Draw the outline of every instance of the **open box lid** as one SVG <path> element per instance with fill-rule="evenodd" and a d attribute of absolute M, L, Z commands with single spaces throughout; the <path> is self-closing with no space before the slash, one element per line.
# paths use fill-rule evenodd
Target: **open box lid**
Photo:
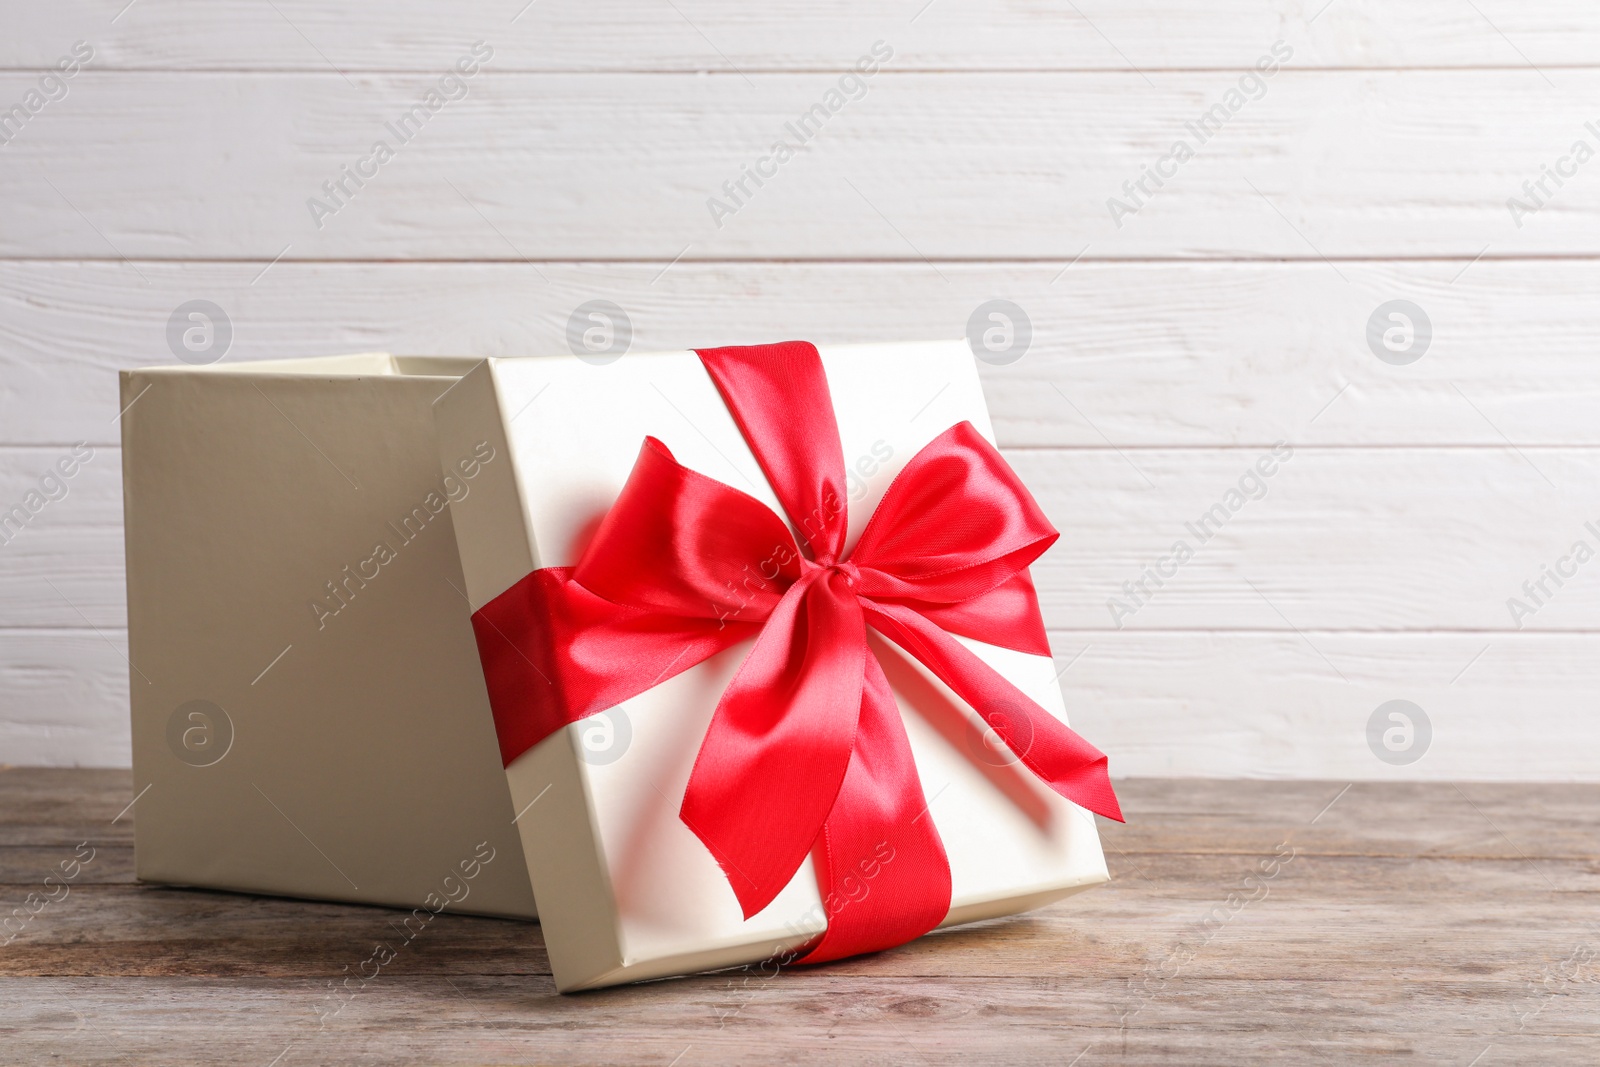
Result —
<path fill-rule="evenodd" d="M 558 987 L 569 990 L 758 961 L 808 940 L 826 925 L 809 859 L 775 901 L 747 921 L 715 860 L 677 815 L 686 783 L 718 698 L 751 646 L 745 641 L 600 715 L 566 727 L 511 762 L 507 771 Z M 571 357 L 485 360 L 434 404 L 441 457 L 447 465 L 485 439 L 508 460 L 485 469 L 478 491 L 452 509 L 469 601 L 474 612 L 537 568 L 572 566 L 627 479 L 646 435 L 658 437 L 683 465 L 746 492 L 782 515 L 779 504 L 718 390 L 693 351 L 627 354 L 603 365 Z M 1107 880 L 1094 820 L 985 742 L 981 719 L 932 674 L 883 640 L 872 643 L 896 693 L 935 826 L 949 856 L 954 891 L 947 925 L 1022 911 Z M 992 442 L 992 432 L 972 355 L 963 341 L 818 347 L 837 419 L 848 480 L 848 553 L 896 474 L 933 438 L 965 419 Z M 957 638 L 1058 719 L 1066 716 L 1050 658 Z"/>

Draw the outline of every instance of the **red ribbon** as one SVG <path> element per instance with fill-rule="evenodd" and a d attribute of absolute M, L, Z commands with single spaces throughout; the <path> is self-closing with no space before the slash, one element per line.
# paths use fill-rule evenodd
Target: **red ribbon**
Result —
<path fill-rule="evenodd" d="M 1122 819 L 1103 755 L 953 638 L 952 634 L 1037 655 L 1050 654 L 1028 567 L 1059 536 L 1012 470 L 969 422 L 951 427 L 919 452 L 892 483 L 848 560 L 842 558 L 847 526 L 844 465 L 830 395 L 815 346 L 792 343 L 698 351 L 807 551 L 803 553 L 783 520 L 757 499 L 678 464 L 659 439 L 646 438 L 630 478 L 575 567 L 537 569 L 472 617 L 504 762 L 508 763 L 562 727 L 613 707 L 748 637 L 755 644 L 720 700 L 688 782 L 679 815 L 719 862 L 748 919 L 769 904 L 812 853 L 828 905 L 828 927 L 805 961 L 820 962 L 905 943 L 943 922 L 950 907 L 950 875 L 894 697 L 865 636 L 869 625 L 927 667 L 974 708 L 1030 770 L 1059 794 L 1100 815 Z M 873 877 L 868 894 L 850 899 L 858 870 Z"/>

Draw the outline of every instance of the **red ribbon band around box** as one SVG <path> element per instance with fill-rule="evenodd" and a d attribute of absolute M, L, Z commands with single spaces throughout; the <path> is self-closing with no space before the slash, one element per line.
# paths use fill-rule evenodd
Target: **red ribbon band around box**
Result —
<path fill-rule="evenodd" d="M 827 930 L 803 958 L 810 964 L 898 945 L 933 929 L 950 907 L 950 873 L 889 682 L 866 640 L 868 625 L 920 662 L 976 710 L 1029 770 L 1056 792 L 1090 811 L 1121 821 L 1104 756 L 950 635 L 1039 655 L 1050 653 L 1028 567 L 1059 536 L 1005 460 L 967 421 L 951 427 L 922 449 L 895 478 L 848 559 L 845 469 L 835 416 L 819 354 L 806 342 L 698 351 L 805 548 L 766 504 L 679 464 L 659 440 L 647 437 L 627 483 L 574 567 L 537 569 L 475 613 L 473 623 L 505 764 L 563 727 L 609 709 L 749 637 L 755 644 L 718 703 L 686 788 L 679 817 L 717 859 L 747 918 L 766 907 L 812 854 L 825 901 L 844 900 L 862 866 L 892 848 L 893 863 L 873 863 L 871 891 L 830 912 Z"/>

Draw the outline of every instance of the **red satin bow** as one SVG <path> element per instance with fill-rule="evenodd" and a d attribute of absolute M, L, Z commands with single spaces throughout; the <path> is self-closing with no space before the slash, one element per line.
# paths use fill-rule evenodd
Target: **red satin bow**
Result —
<path fill-rule="evenodd" d="M 699 352 L 791 522 L 809 544 L 805 554 L 779 516 L 750 496 L 680 465 L 660 441 L 648 437 L 627 483 L 575 567 L 538 569 L 478 611 L 473 619 L 503 757 L 506 764 L 563 726 L 611 708 L 744 639 L 755 644 L 717 706 L 682 799 L 681 818 L 717 858 L 748 919 L 770 903 L 812 853 L 829 903 L 828 928 L 805 962 L 819 962 L 905 943 L 938 925 L 950 910 L 950 873 L 889 683 L 865 639 L 868 624 L 926 666 L 977 711 L 1029 769 L 1059 794 L 1092 811 L 1121 820 L 1103 755 L 954 639 L 953 634 L 1042 656 L 1050 653 L 1027 567 L 1059 536 L 1005 461 L 968 422 L 951 427 L 916 454 L 890 486 L 848 560 L 842 558 L 847 523 L 844 466 L 828 386 L 814 345 L 792 343 Z M 864 897 L 846 893 L 859 870 L 873 877 Z"/>

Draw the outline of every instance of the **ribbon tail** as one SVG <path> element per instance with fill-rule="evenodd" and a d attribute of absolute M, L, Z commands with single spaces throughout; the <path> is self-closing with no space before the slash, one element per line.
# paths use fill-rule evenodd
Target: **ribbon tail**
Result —
<path fill-rule="evenodd" d="M 856 598 L 830 590 L 827 583 L 843 579 L 817 570 L 791 587 L 769 616 L 750 653 L 721 698 L 695 761 L 679 816 L 719 862 L 748 919 L 766 907 L 790 881 L 818 839 L 848 769 L 862 700 L 864 662 L 868 659 L 862 611 Z"/>
<path fill-rule="evenodd" d="M 825 824 L 819 846 L 813 853 L 828 926 L 820 942 L 803 957 L 804 964 L 820 963 L 903 944 L 935 928 L 949 913 L 952 879 L 947 857 L 930 816 L 898 706 L 879 662 L 869 653 L 855 744 L 843 784 Z"/>
<path fill-rule="evenodd" d="M 909 607 L 863 599 L 863 607 L 871 625 L 935 673 L 972 707 L 1031 771 L 1060 795 L 1086 809 L 1119 822 L 1125 821 L 1109 778 L 1107 757 L 1027 696 L 961 644 Z"/>

